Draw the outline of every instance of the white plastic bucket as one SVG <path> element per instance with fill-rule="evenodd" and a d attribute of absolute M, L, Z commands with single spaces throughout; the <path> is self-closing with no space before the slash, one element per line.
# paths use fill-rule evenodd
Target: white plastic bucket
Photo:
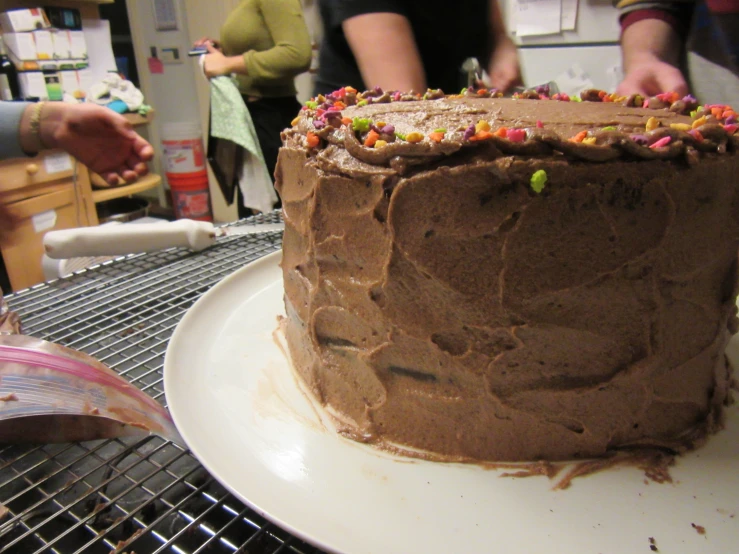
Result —
<path fill-rule="evenodd" d="M 163 123 L 162 128 L 162 144 L 166 167 L 166 174 L 199 174 L 207 171 L 201 129 L 199 124 L 194 122 L 185 122 L 181 123 Z"/>

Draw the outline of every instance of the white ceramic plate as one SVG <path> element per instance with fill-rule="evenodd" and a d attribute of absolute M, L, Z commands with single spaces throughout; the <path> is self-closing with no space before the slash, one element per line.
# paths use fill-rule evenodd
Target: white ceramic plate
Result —
<path fill-rule="evenodd" d="M 674 484 L 650 483 L 637 468 L 616 468 L 575 480 L 570 490 L 555 491 L 548 478 L 502 478 L 500 472 L 479 467 L 401 459 L 343 439 L 326 429 L 299 388 L 273 335 L 283 308 L 279 251 L 247 266 L 221 282 L 199 300 L 180 322 L 167 351 L 164 379 L 169 406 L 182 436 L 203 465 L 237 497 L 282 527 L 324 549 L 344 553 L 502 553 L 631 554 L 650 551 L 649 537 L 654 538 L 659 551 L 666 554 L 723 553 L 739 551 L 739 415 L 736 407 L 729 409 L 728 426 L 702 449 L 680 458 L 671 472 Z M 729 351 L 738 360 L 739 344 L 733 342 Z M 691 524 L 706 528 L 701 536 Z"/>

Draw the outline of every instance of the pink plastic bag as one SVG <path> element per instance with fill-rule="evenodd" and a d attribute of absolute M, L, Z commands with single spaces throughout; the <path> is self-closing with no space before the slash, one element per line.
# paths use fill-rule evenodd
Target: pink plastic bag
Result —
<path fill-rule="evenodd" d="M 32 442 L 36 443 L 71 442 L 126 436 L 155 434 L 184 445 L 167 411 L 163 406 L 90 356 L 65 347 L 27 336 L 4 334 L 0 330 L 0 442 Z"/>

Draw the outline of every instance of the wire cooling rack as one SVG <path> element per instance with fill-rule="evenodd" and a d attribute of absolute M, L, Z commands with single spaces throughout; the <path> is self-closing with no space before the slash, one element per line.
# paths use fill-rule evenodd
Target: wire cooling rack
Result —
<path fill-rule="evenodd" d="M 0 554 L 54 553 L 59 554 L 149 554 L 172 553 L 316 554 L 321 552 L 290 535 L 243 505 L 207 473 L 190 452 L 162 439 L 150 438 L 39 446 L 0 446 Z M 281 247 L 281 232 L 223 238 L 217 245 L 199 254 L 179 249 L 126 257 L 8 297 L 9 306 L 21 316 L 25 334 L 82 350 L 110 366 L 158 401 L 165 403 L 162 373 L 164 356 L 169 339 L 181 317 L 198 298 L 228 274 Z M 279 222 L 279 212 L 244 220 L 237 225 Z"/>

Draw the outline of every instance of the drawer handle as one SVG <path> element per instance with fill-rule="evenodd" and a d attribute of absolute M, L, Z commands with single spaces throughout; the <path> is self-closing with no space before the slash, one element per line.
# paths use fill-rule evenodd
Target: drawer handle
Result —
<path fill-rule="evenodd" d="M 26 166 L 26 170 L 27 174 L 32 176 L 38 173 L 40 168 L 37 164 L 30 164 Z"/>

